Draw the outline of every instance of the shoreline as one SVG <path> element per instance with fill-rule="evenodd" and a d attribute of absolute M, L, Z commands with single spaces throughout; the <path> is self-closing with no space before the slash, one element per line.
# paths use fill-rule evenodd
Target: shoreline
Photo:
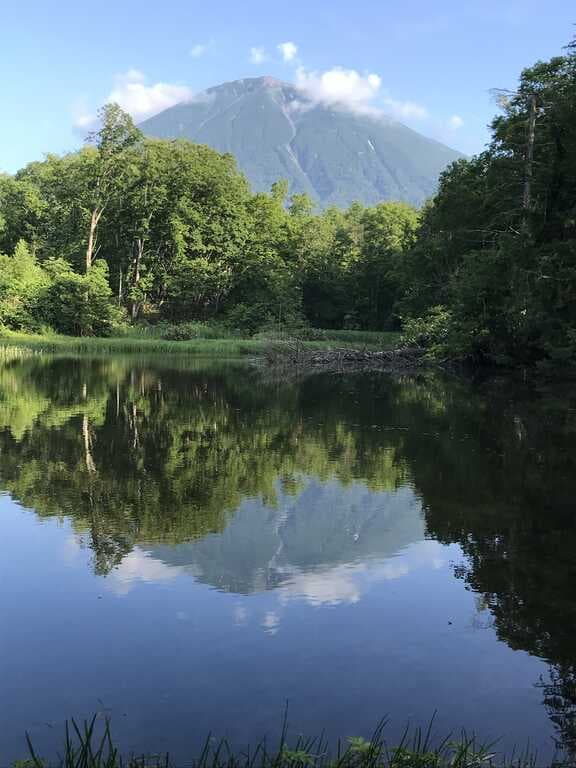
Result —
<path fill-rule="evenodd" d="M 186 355 L 200 357 L 239 357 L 258 356 L 265 358 L 267 350 L 271 344 L 279 343 L 266 338 L 236 337 L 208 338 L 196 338 L 188 340 L 171 340 L 138 336 L 83 337 L 56 335 L 37 335 L 11 332 L 0 336 L 0 350 L 15 349 L 37 353 L 57 354 L 66 353 L 82 355 L 99 354 L 149 354 Z M 351 331 L 350 338 L 345 340 L 350 350 L 385 349 L 388 339 L 390 344 L 396 342 L 398 333 L 375 333 L 373 342 L 355 341 Z M 328 338 L 322 340 L 298 341 L 303 348 L 311 352 L 331 351 L 338 339 L 329 339 L 330 333 L 326 331 Z M 334 336 L 343 336 L 346 332 L 336 332 Z"/>

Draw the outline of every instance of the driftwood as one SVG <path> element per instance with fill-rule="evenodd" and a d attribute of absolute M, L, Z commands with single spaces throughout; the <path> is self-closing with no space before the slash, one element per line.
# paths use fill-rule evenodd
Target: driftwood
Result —
<path fill-rule="evenodd" d="M 287 340 L 271 343 L 264 352 L 266 362 L 272 367 L 294 368 L 302 370 L 328 370 L 332 371 L 341 370 L 361 370 L 368 369 L 404 372 L 419 369 L 429 364 L 425 356 L 425 350 L 418 347 L 403 347 L 389 350 L 375 351 L 344 348 L 316 349 L 305 346 L 300 340 Z"/>

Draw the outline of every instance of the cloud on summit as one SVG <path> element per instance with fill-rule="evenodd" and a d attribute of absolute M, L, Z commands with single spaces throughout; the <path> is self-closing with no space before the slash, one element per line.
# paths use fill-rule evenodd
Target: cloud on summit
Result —
<path fill-rule="evenodd" d="M 305 92 L 309 99 L 313 102 L 343 107 L 353 112 L 380 117 L 393 117 L 400 120 L 423 120 L 429 117 L 428 109 L 414 101 L 403 101 L 392 98 L 387 92 L 382 90 L 382 78 L 376 73 L 361 73 L 356 70 L 337 66 L 322 72 L 306 70 L 302 65 L 296 69 L 296 85 Z"/>
<path fill-rule="evenodd" d="M 371 107 L 371 103 L 377 94 L 381 85 L 381 78 L 375 74 L 362 75 L 355 70 L 341 67 L 335 67 L 324 72 L 308 71 L 301 65 L 296 71 L 296 85 L 313 101 L 327 104 L 342 105 L 359 111 Z"/>

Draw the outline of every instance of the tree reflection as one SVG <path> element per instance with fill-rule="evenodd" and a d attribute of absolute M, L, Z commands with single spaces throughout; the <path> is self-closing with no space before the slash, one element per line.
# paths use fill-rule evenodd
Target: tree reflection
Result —
<path fill-rule="evenodd" d="M 318 486 L 335 480 L 353 496 L 358 487 L 385 494 L 409 485 L 417 496 L 431 537 L 461 546 L 467 565 L 457 573 L 490 611 L 498 637 L 512 647 L 548 660 L 551 678 L 541 683 L 543 699 L 566 753 L 576 758 L 576 654 L 573 631 L 576 626 L 576 517 L 574 513 L 574 457 L 576 453 L 576 422 L 573 396 L 500 384 L 476 385 L 429 376 L 389 378 L 376 374 L 340 377 L 321 375 L 296 383 L 263 382 L 255 369 L 213 366 L 197 369 L 110 359 L 95 360 L 17 359 L 0 367 L 0 475 L 2 487 L 41 516 L 67 516 L 90 541 L 96 573 L 108 574 L 137 543 L 147 548 L 181 544 L 171 553 L 193 561 L 210 583 L 223 578 L 209 534 L 225 532 L 234 518 L 254 544 L 254 568 L 244 571 L 225 548 L 226 536 L 218 544 L 229 569 L 227 589 L 245 591 L 254 588 L 255 573 L 263 574 L 262 589 L 276 585 L 288 563 L 273 556 L 278 548 L 278 525 L 284 525 L 280 543 L 290 554 L 289 564 L 353 560 L 355 525 L 363 527 L 363 546 L 383 551 L 378 514 L 366 501 L 341 506 L 321 499 L 308 517 L 298 513 L 298 501 L 313 479 Z M 248 506 L 255 500 L 266 506 L 270 518 L 267 524 Z M 290 527 L 278 522 L 288 507 L 292 516 Z"/>

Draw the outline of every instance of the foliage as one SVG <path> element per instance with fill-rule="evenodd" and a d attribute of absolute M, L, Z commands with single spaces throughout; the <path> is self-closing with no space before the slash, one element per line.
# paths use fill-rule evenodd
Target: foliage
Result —
<path fill-rule="evenodd" d="M 405 321 L 402 338 L 404 343 L 410 346 L 425 347 L 433 356 L 440 356 L 447 353 L 447 346 L 454 332 L 451 312 L 443 306 L 436 306 L 429 309 L 423 317 L 409 318 Z"/>
<path fill-rule="evenodd" d="M 0 255 L 0 324 L 18 329 L 31 329 L 36 327 L 41 318 L 38 312 L 38 306 L 49 285 L 49 280 L 47 275 L 37 262 L 24 241 L 19 240 L 11 257 Z"/>
<path fill-rule="evenodd" d="M 115 324 L 122 318 L 122 311 L 112 302 L 112 294 L 108 280 L 108 265 L 102 260 L 95 261 L 86 275 L 80 275 L 72 270 L 69 264 L 59 258 L 46 262 L 45 270 L 50 279 L 50 284 L 43 298 L 42 317 L 57 331 L 70 335 L 87 336 L 97 335 L 104 336 L 109 335 Z"/>
<path fill-rule="evenodd" d="M 369 210 L 354 204 L 346 213 L 333 209 L 317 214 L 310 198 L 298 194 L 287 200 L 287 183 L 278 181 L 268 193 L 252 194 L 232 157 L 189 142 L 145 139 L 117 105 L 107 105 L 100 113 L 101 128 L 79 152 L 31 163 L 14 177 L 0 176 L 0 248 L 13 256 L 18 241 L 26 244 L 39 276 L 51 283 L 37 301 L 31 301 L 26 286 L 13 270 L 6 270 L 1 322 L 10 328 L 33 329 L 47 321 L 57 330 L 72 334 L 108 333 L 122 308 L 133 322 L 144 319 L 181 324 L 214 319 L 248 335 L 276 324 L 304 329 L 308 326 L 382 330 L 395 325 L 394 305 L 399 296 L 395 280 L 399 260 L 413 240 L 419 216 L 406 204 L 384 203 Z"/>
<path fill-rule="evenodd" d="M 160 338 L 172 341 L 188 341 L 194 339 L 221 339 L 227 335 L 222 328 L 203 322 L 187 322 L 176 324 L 160 323 L 157 329 Z"/>
<path fill-rule="evenodd" d="M 523 70 L 517 91 L 501 99 L 504 112 L 492 122 L 493 139 L 487 150 L 473 159 L 457 161 L 443 174 L 437 196 L 424 212 L 418 240 L 409 253 L 403 277 L 404 289 L 399 305 L 404 316 L 422 317 L 435 306 L 444 305 L 450 313 L 452 326 L 446 346 L 452 355 L 499 363 L 547 365 L 560 362 L 576 362 L 575 336 L 576 318 L 576 127 L 573 117 L 576 106 L 576 48 L 572 44 L 565 54 Z M 530 162 L 528 126 L 532 112 L 535 118 L 534 161 Z M 416 327 L 409 322 L 407 328 L 411 333 Z"/>

